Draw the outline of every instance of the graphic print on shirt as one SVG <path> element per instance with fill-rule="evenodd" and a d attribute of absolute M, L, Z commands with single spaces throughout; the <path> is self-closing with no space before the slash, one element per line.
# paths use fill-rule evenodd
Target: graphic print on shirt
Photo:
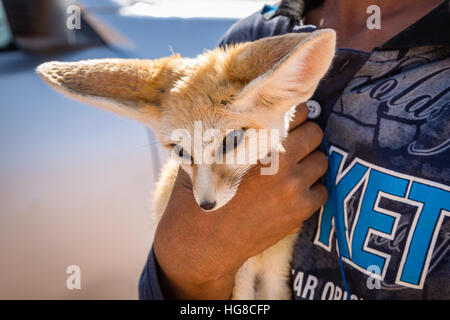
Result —
<path fill-rule="evenodd" d="M 338 218 L 342 219 L 341 224 L 345 226 L 345 239 L 340 253 L 344 261 L 360 271 L 389 283 L 399 284 L 413 288 L 422 288 L 429 269 L 440 260 L 449 248 L 450 238 L 448 232 L 441 227 L 450 223 L 450 187 L 429 181 L 402 174 L 376 166 L 357 158 L 347 167 L 343 167 L 347 154 L 335 147 L 330 147 L 331 159 L 336 165 L 336 191 L 338 207 Z M 314 243 L 331 252 L 331 241 L 334 229 L 333 203 L 329 200 L 320 212 L 318 229 Z M 382 272 L 376 277 L 368 270 L 374 265 Z M 389 265 L 398 272 L 385 278 Z M 402 258 L 392 262 L 390 251 L 397 251 L 396 257 Z"/>
<path fill-rule="evenodd" d="M 385 287 L 394 286 L 422 289 L 427 277 L 446 255 L 450 247 L 450 94 L 450 56 L 448 48 L 421 47 L 405 51 L 376 51 L 348 85 L 335 105 L 328 121 L 325 133 L 329 140 L 330 147 L 330 159 L 334 164 L 336 180 L 337 211 L 340 225 L 345 227 L 341 253 L 344 263 L 363 273 L 380 279 Z M 320 212 L 314 244 L 328 251 L 332 252 L 334 230 L 333 203 L 329 200 Z M 367 270 L 379 270 L 379 274 L 375 275 Z"/>

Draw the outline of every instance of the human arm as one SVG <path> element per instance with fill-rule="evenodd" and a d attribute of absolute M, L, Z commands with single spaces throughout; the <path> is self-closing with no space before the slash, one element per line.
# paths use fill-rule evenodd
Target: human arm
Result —
<path fill-rule="evenodd" d="M 213 212 L 205 213 L 199 208 L 192 195 L 180 185 L 175 184 L 170 200 L 155 233 L 154 250 L 158 268 L 159 282 L 165 297 L 171 299 L 228 299 L 231 295 L 234 277 L 238 269 L 247 259 L 260 253 L 300 227 L 302 223 L 327 200 L 327 192 L 324 186 L 316 183 L 327 169 L 327 159 L 325 155 L 314 150 L 321 144 L 322 132 L 316 124 L 307 121 L 290 133 L 285 145 L 287 152 L 280 155 L 280 165 L 278 173 L 270 176 L 256 174 L 240 186 L 237 194 L 227 205 Z M 307 109 L 303 104 L 297 112 L 296 124 L 304 122 L 307 116 Z"/>

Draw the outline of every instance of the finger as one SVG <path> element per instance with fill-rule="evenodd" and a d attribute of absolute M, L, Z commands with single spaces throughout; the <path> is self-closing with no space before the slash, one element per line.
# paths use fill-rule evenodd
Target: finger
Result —
<path fill-rule="evenodd" d="M 301 183 L 306 186 L 312 186 L 318 179 L 324 175 L 328 168 L 328 160 L 327 156 L 323 153 L 318 151 L 313 151 L 312 153 L 299 162 L 298 166 L 296 167 L 300 174 Z"/>
<path fill-rule="evenodd" d="M 320 184 L 316 184 L 312 187 L 312 190 L 304 190 L 303 194 L 298 200 L 297 210 L 292 211 L 288 216 L 289 220 L 290 227 L 289 228 L 293 233 L 298 230 L 303 222 L 307 220 L 315 213 L 324 205 L 327 199 L 328 193 L 326 187 Z"/>
<path fill-rule="evenodd" d="M 320 145 L 322 141 L 323 133 L 320 127 L 316 124 L 312 122 L 306 122 L 291 132 L 289 134 L 285 146 L 286 153 L 285 158 L 286 161 L 293 161 L 297 162 L 303 159 Z"/>
<path fill-rule="evenodd" d="M 294 118 L 291 122 L 289 126 L 289 130 L 291 131 L 298 127 L 299 126 L 304 122 L 306 121 L 309 112 L 306 103 L 301 103 L 296 106 L 296 111 L 294 115 Z"/>
<path fill-rule="evenodd" d="M 321 206 L 325 204 L 328 198 L 328 191 L 326 187 L 322 184 L 321 183 L 317 183 L 310 187 L 308 194 L 307 200 L 309 207 L 312 211 L 313 213 L 317 211 Z"/>

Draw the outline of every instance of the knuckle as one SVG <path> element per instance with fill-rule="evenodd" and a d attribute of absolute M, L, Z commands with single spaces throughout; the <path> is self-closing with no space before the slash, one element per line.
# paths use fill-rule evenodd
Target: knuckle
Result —
<path fill-rule="evenodd" d="M 323 153 L 319 151 L 315 151 L 314 156 L 315 154 L 315 162 L 320 170 L 320 171 L 324 173 L 328 168 L 329 163 L 328 162 L 328 157 Z"/>
<path fill-rule="evenodd" d="M 321 144 L 323 136 L 323 132 L 322 130 L 316 123 L 312 122 L 307 122 L 303 125 L 305 125 L 305 138 L 307 139 L 307 143 L 309 150 L 312 150 L 316 148 Z"/>
<path fill-rule="evenodd" d="M 298 205 L 297 205 L 296 209 L 293 213 L 295 220 L 296 223 L 301 223 L 320 207 L 320 205 L 318 206 L 316 202 L 317 200 L 313 199 L 311 196 L 308 192 L 303 192 L 303 196 L 299 197 Z"/>
<path fill-rule="evenodd" d="M 294 118 L 289 125 L 290 131 L 291 131 L 299 127 L 302 123 L 306 121 L 309 113 L 306 103 L 301 103 L 297 105 L 296 104 L 296 109 L 295 113 Z"/>
<path fill-rule="evenodd" d="M 328 190 L 325 185 L 321 184 L 317 184 L 316 187 L 315 192 L 317 192 L 317 198 L 321 205 L 322 205 L 327 201 L 328 197 Z"/>
<path fill-rule="evenodd" d="M 319 125 L 318 125 L 314 122 L 308 122 L 309 129 L 312 133 L 312 136 L 315 137 L 321 141 L 323 137 L 324 134 L 322 129 L 321 129 Z"/>
<path fill-rule="evenodd" d="M 312 176 L 317 178 L 317 179 L 324 175 L 328 168 L 328 159 L 325 154 L 319 151 L 313 151 L 312 153 L 300 162 L 299 163 L 300 169 L 303 173 L 307 172 L 308 176 Z"/>
<path fill-rule="evenodd" d="M 296 111 L 301 119 L 306 120 L 308 116 L 309 111 L 307 106 L 306 103 L 301 103 L 296 106 Z"/>
<path fill-rule="evenodd" d="M 286 184 L 286 189 L 289 193 L 289 195 L 296 195 L 302 188 L 303 184 L 301 180 L 297 176 L 291 175 Z"/>

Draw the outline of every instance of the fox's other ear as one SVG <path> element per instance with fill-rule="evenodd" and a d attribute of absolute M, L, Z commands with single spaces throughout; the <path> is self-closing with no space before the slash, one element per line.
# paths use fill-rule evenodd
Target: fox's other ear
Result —
<path fill-rule="evenodd" d="M 320 80 L 326 73 L 335 54 L 336 34 L 332 29 L 325 29 L 306 34 L 292 34 L 271 38 L 261 39 L 259 43 L 254 43 L 255 47 L 252 52 L 253 60 L 257 63 L 252 67 L 261 74 L 250 82 L 241 93 L 239 97 L 242 102 L 241 107 L 252 108 L 256 107 L 277 108 L 277 111 L 287 111 L 292 105 L 307 101 L 313 94 Z"/>
<path fill-rule="evenodd" d="M 149 125 L 153 128 L 157 128 L 165 95 L 173 84 L 180 76 L 179 72 L 176 67 L 182 59 L 179 55 L 157 60 L 111 59 L 89 60 L 74 62 L 49 62 L 39 65 L 36 71 L 43 79 L 57 90 L 75 99 L 124 116 L 129 117 Z"/>

